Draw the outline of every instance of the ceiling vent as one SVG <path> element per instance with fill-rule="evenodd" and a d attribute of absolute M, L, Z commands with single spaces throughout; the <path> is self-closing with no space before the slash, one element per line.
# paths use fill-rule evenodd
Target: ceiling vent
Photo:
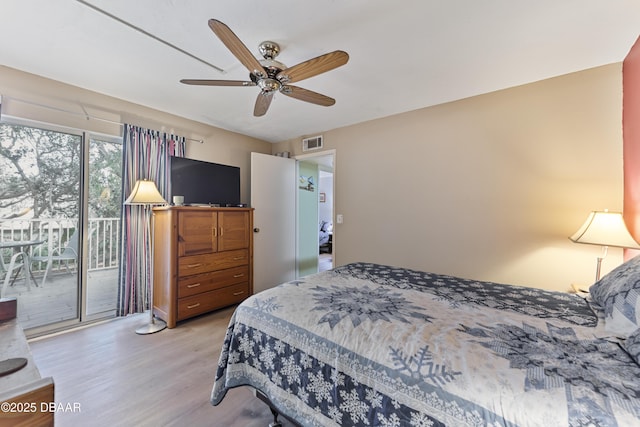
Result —
<path fill-rule="evenodd" d="M 320 136 L 309 137 L 311 138 L 306 138 L 302 139 L 303 151 L 308 151 L 320 149 L 323 147 L 323 139 L 322 135 L 318 135 Z"/>

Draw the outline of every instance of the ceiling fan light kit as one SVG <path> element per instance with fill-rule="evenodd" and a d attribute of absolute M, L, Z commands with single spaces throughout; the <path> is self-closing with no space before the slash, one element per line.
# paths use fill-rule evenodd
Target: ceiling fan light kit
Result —
<path fill-rule="evenodd" d="M 208 24 L 211 29 L 222 42 L 250 73 L 248 81 L 197 79 L 186 79 L 180 80 L 183 84 L 209 86 L 258 86 L 260 90 L 254 108 L 254 116 L 263 116 L 267 112 L 274 94 L 278 92 L 295 99 L 323 106 L 330 106 L 335 104 L 335 99 L 318 93 L 289 84 L 303 80 L 337 68 L 347 63 L 349 58 L 347 53 L 339 50 L 325 54 L 290 67 L 286 67 L 283 63 L 275 60 L 280 52 L 280 47 L 277 43 L 270 41 L 265 41 L 260 44 L 258 49 L 264 60 L 258 60 L 248 49 L 229 27 L 220 21 L 211 18 Z"/>

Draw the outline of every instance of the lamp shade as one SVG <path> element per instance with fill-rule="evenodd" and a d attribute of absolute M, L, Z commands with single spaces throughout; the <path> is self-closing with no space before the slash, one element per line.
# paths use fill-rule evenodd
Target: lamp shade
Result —
<path fill-rule="evenodd" d="M 622 214 L 618 212 L 598 211 L 594 211 L 589 214 L 587 219 L 580 229 L 573 235 L 570 238 L 573 242 L 606 246 L 640 249 L 640 245 L 634 239 L 629 232 L 624 222 Z"/>
<path fill-rule="evenodd" d="M 135 184 L 130 196 L 125 200 L 124 204 L 131 205 L 155 205 L 166 204 L 167 202 L 159 192 L 154 182 L 149 180 L 138 180 Z"/>

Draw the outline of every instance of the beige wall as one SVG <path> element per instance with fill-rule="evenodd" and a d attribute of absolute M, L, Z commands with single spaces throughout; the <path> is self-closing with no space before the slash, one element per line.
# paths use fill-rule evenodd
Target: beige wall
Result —
<path fill-rule="evenodd" d="M 252 151 L 271 154 L 271 144 L 267 142 L 182 118 L 168 113 L 155 110 L 114 98 L 9 68 L 0 66 L 0 95 L 2 95 L 2 114 L 47 123 L 51 123 L 110 135 L 121 136 L 121 126 L 113 123 L 127 123 L 191 138 L 199 141 L 187 141 L 187 157 L 241 167 L 241 197 L 243 203 L 250 203 L 250 155 Z M 106 120 L 87 119 L 85 114 Z M 36 106 L 37 103 L 48 108 Z"/>
<path fill-rule="evenodd" d="M 335 260 L 337 265 L 355 261 L 386 263 L 459 276 L 568 291 L 572 283 L 591 284 L 595 271 L 595 259 L 601 248 L 571 243 L 567 237 L 576 231 L 591 210 L 622 210 L 621 64 L 614 64 L 522 86 L 356 125 L 324 132 L 325 149 L 336 149 L 335 190 L 335 214 L 344 214 L 344 223 L 335 225 Z M 301 154 L 300 139 L 275 144 L 274 150 Z M 602 269 L 608 271 L 621 261 L 621 250 L 611 249 Z"/>
<path fill-rule="evenodd" d="M 336 149 L 335 187 L 335 213 L 344 215 L 345 223 L 335 226 L 335 259 L 337 265 L 360 260 L 398 265 L 466 277 L 554 289 L 567 290 L 571 283 L 590 284 L 595 271 L 595 257 L 600 254 L 599 248 L 571 243 L 568 238 L 582 223 L 591 209 L 622 210 L 621 64 L 614 64 L 536 83 L 347 127 L 324 132 L 325 149 Z M 83 118 L 84 110 L 90 115 L 174 133 L 206 142 L 188 142 L 187 156 L 242 167 L 242 200 L 249 202 L 250 151 L 266 153 L 285 151 L 300 154 L 300 139 L 271 144 L 113 98 L 0 66 L 0 94 L 4 95 L 2 113 L 119 136 L 120 126 Z M 612 249 L 602 267 L 607 272 L 621 261 L 621 250 Z M 21 102 L 20 99 L 79 113 L 75 116 Z"/>

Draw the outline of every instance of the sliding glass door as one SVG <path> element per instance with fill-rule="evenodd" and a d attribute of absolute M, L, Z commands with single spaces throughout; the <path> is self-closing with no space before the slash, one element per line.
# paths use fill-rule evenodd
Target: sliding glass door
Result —
<path fill-rule="evenodd" d="M 120 221 L 122 205 L 121 185 L 122 179 L 122 144 L 121 139 L 110 138 L 91 135 L 89 141 L 87 200 L 86 252 L 86 297 L 84 301 L 84 312 L 87 319 L 115 314 L 117 302 L 117 284 L 120 255 Z"/>
<path fill-rule="evenodd" d="M 119 246 L 121 147 L 119 138 L 90 137 L 82 132 L 45 126 L 41 127 L 17 121 L 0 125 L 0 296 L 17 298 L 19 323 L 30 335 L 61 328 L 114 313 L 117 299 L 117 273 L 119 258 Z"/>

